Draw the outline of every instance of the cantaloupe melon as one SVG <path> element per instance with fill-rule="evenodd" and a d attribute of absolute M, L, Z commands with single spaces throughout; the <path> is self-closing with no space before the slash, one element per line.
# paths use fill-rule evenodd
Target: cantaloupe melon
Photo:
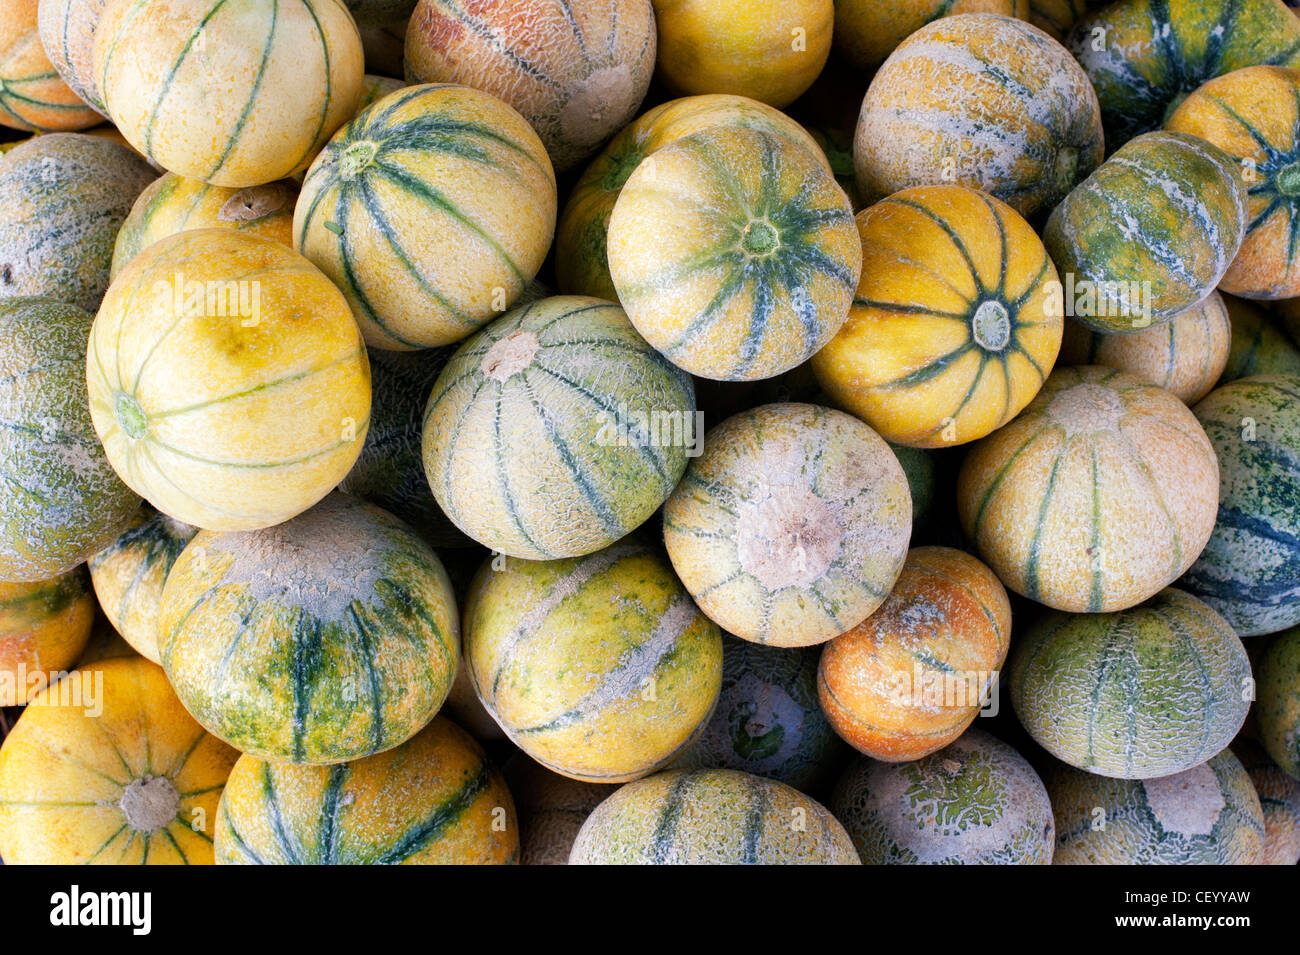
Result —
<path fill-rule="evenodd" d="M 1255 302 L 1230 296 L 1223 296 L 1231 326 L 1231 343 L 1227 361 L 1219 381 L 1221 384 L 1256 375 L 1300 375 L 1300 350 L 1290 339 L 1276 317 Z"/>
<path fill-rule="evenodd" d="M 106 112 L 94 80 L 93 59 L 94 32 L 108 0 L 39 0 L 37 22 L 40 39 L 46 54 L 62 79 L 80 99 L 102 115 Z"/>
<path fill-rule="evenodd" d="M 1025 10 L 1028 0 L 889 0 L 839 0 L 835 3 L 834 48 L 859 70 L 875 70 L 910 34 L 940 17 L 971 13 L 991 13 L 1011 17 L 1021 15 Z"/>
<path fill-rule="evenodd" d="M 1259 796 L 1265 825 L 1264 845 L 1260 864 L 1293 866 L 1300 862 L 1300 782 L 1284 773 L 1255 741 L 1239 736 L 1232 745 L 1232 751 L 1242 762 Z"/>
<path fill-rule="evenodd" d="M 77 568 L 56 578 L 28 583 L 0 583 L 0 706 L 23 705 L 45 686 L 74 665 L 90 637 L 95 611 L 94 597 L 83 568 Z"/>
<path fill-rule="evenodd" d="M 86 104 L 76 91 L 64 82 L 43 45 L 38 28 L 38 0 L 0 0 L 0 125 L 21 130 L 43 132 L 80 129 L 95 125 L 102 120 L 100 114 Z"/>
<path fill-rule="evenodd" d="M 1258 662 L 1257 671 L 1258 686 L 1255 716 L 1262 744 L 1279 767 L 1295 779 L 1300 780 L 1300 628 L 1292 628 L 1271 638 Z"/>
<path fill-rule="evenodd" d="M 579 781 L 553 773 L 521 753 L 516 753 L 503 767 L 504 774 L 516 803 L 521 833 L 520 863 L 524 865 L 567 865 L 574 840 L 586 819 L 597 806 L 615 791 L 613 786 Z"/>

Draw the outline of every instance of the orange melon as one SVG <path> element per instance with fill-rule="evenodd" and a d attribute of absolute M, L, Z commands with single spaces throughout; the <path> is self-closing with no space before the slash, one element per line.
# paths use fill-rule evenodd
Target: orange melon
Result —
<path fill-rule="evenodd" d="M 97 124 L 103 119 L 60 76 L 42 44 L 38 28 L 38 0 L 0 0 L 0 124 L 14 129 L 41 132 L 83 129 Z"/>
<path fill-rule="evenodd" d="M 84 569 L 78 568 L 53 579 L 28 583 L 0 583 L 0 706 L 23 705 L 48 683 L 74 664 L 89 639 L 95 614 L 95 604 Z"/>

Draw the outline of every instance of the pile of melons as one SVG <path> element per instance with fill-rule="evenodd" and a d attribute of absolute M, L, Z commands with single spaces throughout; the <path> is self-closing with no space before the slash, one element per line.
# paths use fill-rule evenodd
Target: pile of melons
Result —
<path fill-rule="evenodd" d="M 0 0 L 0 730 L 0 855 L 6 863 L 346 863 L 1295 864 L 1300 858 L 1300 18 L 1280 0 L 835 0 Z"/>

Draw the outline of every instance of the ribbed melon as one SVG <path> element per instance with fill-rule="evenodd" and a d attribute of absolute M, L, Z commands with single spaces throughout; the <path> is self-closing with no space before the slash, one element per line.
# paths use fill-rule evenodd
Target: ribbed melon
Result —
<path fill-rule="evenodd" d="M 619 782 L 653 773 L 686 749 L 706 724 L 720 692 L 722 647 L 718 628 L 697 609 L 662 557 L 638 543 L 622 543 L 582 558 L 542 562 L 505 559 L 498 570 L 490 560 L 477 576 L 464 609 L 465 653 L 478 696 L 512 741 L 537 762 L 568 777 L 595 782 Z"/>
<path fill-rule="evenodd" d="M 161 663 L 158 642 L 158 612 L 165 578 L 182 551 L 198 530 L 147 507 L 117 540 L 89 559 L 90 574 L 99 603 L 110 623 L 137 652 L 154 663 Z"/>
<path fill-rule="evenodd" d="M 429 484 L 440 507 L 463 532 L 494 551 L 527 559 L 551 559 L 589 554 L 618 540 L 646 521 L 671 493 L 699 441 L 692 381 L 642 341 L 623 311 L 611 303 L 586 297 L 558 296 L 511 311 L 466 342 L 447 363 L 430 396 L 424 417 L 423 458 Z"/>
<path fill-rule="evenodd" d="M 557 202 L 554 174 L 540 139 L 517 112 L 491 95 L 459 86 L 429 85 L 404 88 L 383 98 L 356 117 L 330 140 L 307 173 L 294 219 L 295 246 L 342 288 L 370 344 L 400 351 L 447 344 L 466 337 L 517 300 L 543 262 L 553 235 Z"/>
<path fill-rule="evenodd" d="M 840 779 L 828 806 L 849 832 L 864 864 L 1050 865 L 1055 847 L 1055 824 L 1046 788 L 1027 760 L 1004 742 L 972 728 L 943 749 L 916 761 L 893 765 L 859 757 Z"/>
<path fill-rule="evenodd" d="M 94 34 L 108 0 L 39 0 L 37 22 L 41 43 L 48 57 L 62 79 L 79 98 L 100 114 L 107 114 L 95 83 L 93 65 Z"/>
<path fill-rule="evenodd" d="M 861 862 L 845 829 L 823 806 L 789 786 L 735 770 L 667 771 L 622 787 L 592 812 L 576 837 L 569 864 L 598 865 L 647 864 L 768 865 L 772 864 L 857 865 Z"/>
<path fill-rule="evenodd" d="M 888 3 L 877 0 L 839 0 L 835 4 L 833 47 L 855 67 L 862 70 L 874 70 L 910 35 L 927 24 L 942 17 L 970 13 L 989 13 L 1013 17 L 1025 9 L 1028 0 L 892 0 Z"/>
<path fill-rule="evenodd" d="M 79 308 L 43 299 L 0 299 L 0 581 L 39 581 L 68 572 L 113 541 L 132 520 L 140 501 L 114 472 L 96 438 L 87 406 L 84 384 L 84 357 L 93 319 Z"/>
<path fill-rule="evenodd" d="M 95 603 L 84 569 L 77 569 L 48 580 L 25 583 L 0 583 L 0 706 L 23 705 L 48 682 L 73 666 L 87 643 L 95 616 Z"/>
<path fill-rule="evenodd" d="M 362 45 L 353 19 L 339 0 L 278 0 L 274 3 L 228 4 L 223 0 L 108 0 L 95 32 L 93 56 L 95 83 L 113 123 L 138 150 L 171 172 L 217 185 L 240 188 L 272 182 L 304 170 L 331 134 L 354 113 L 360 95 L 364 68 Z M 218 93 L 213 84 L 214 69 L 222 77 Z"/>
<path fill-rule="evenodd" d="M 822 652 L 818 675 L 819 701 L 834 730 L 857 750 L 873 758 L 892 762 L 919 759 L 949 744 L 964 732 L 995 691 L 998 674 L 1007 655 L 1012 613 L 1005 590 L 989 569 L 967 553 L 944 547 L 921 547 L 911 550 L 895 588 L 879 610 L 856 627 L 828 642 Z"/>
<path fill-rule="evenodd" d="M 1258 375 L 1300 375 L 1300 350 L 1289 338 L 1277 318 L 1255 302 L 1224 295 L 1224 301 L 1231 324 L 1231 344 L 1226 364 L 1218 383 L 1223 384 L 1243 378 Z"/>
<path fill-rule="evenodd" d="M 1255 714 L 1261 741 L 1269 754 L 1279 767 L 1295 779 L 1300 780 L 1300 628 L 1293 628 L 1270 639 L 1257 667 L 1258 688 Z"/>
<path fill-rule="evenodd" d="M 916 31 L 894 51 L 874 77 L 862 105 L 855 140 L 854 156 L 858 185 L 869 202 L 913 186 L 948 182 L 987 191 L 1027 217 L 1051 208 L 1103 160 L 1100 110 L 1086 74 L 1063 47 L 1044 32 L 1020 20 L 991 14 L 967 14 L 942 18 Z"/>
<path fill-rule="evenodd" d="M 1236 381 L 1214 391 L 1194 408 L 1210 440 L 1221 464 L 1217 519 L 1207 545 L 1180 585 L 1201 598 L 1223 614 L 1241 637 L 1270 633 L 1300 623 L 1300 376 L 1259 376 Z"/>
<path fill-rule="evenodd" d="M 912 500 L 913 514 L 913 533 L 929 524 L 933 515 L 932 510 L 938 478 L 938 465 L 932 452 L 903 445 L 891 444 L 890 446 L 906 476 Z"/>
<path fill-rule="evenodd" d="M 512 799 L 500 774 L 469 735 L 449 721 L 437 717 L 427 727 L 399 747 L 351 762 L 325 767 L 270 763 L 244 754 L 235 765 L 222 795 L 215 835 L 215 857 L 218 865 L 461 865 L 514 863 L 519 854 L 519 828 Z"/>
<path fill-rule="evenodd" d="M 637 166 L 655 151 L 686 136 L 718 126 L 752 129 L 781 137 L 808 150 L 817 162 L 830 171 L 829 163 L 814 138 L 796 122 L 770 106 L 742 96 L 715 94 L 678 98 L 647 111 L 618 134 L 593 161 L 572 189 L 559 221 L 556 237 L 555 264 L 560 291 L 615 300 L 617 296 L 607 262 L 607 236 L 609 221 L 622 188 Z"/>
<path fill-rule="evenodd" d="M 44 47 L 38 29 L 38 0 L 0 0 L 0 125 L 20 130 L 42 132 L 79 129 L 95 125 L 101 121 L 101 115 L 89 106 L 60 76 Z"/>
<path fill-rule="evenodd" d="M 911 502 L 906 477 L 887 444 L 867 426 L 848 415 L 814 404 L 768 404 L 728 419 L 704 437 L 703 454 L 694 460 L 664 508 L 664 539 L 676 573 L 701 609 L 726 631 L 750 641 L 788 648 L 822 643 L 865 620 L 887 596 L 902 567 L 911 531 Z"/>
<path fill-rule="evenodd" d="M 1293 866 L 1300 862 L 1300 782 L 1284 773 L 1257 743 L 1240 735 L 1232 745 L 1232 752 L 1238 757 L 1248 774 L 1260 800 L 1265 825 L 1264 844 L 1260 864 Z"/>
<path fill-rule="evenodd" d="M 622 189 L 610 220 L 607 243 L 610 274 L 620 301 L 639 332 L 666 357 L 694 375 L 717 380 L 752 380 L 774 376 L 801 364 L 829 341 L 845 320 L 861 270 L 862 250 L 848 199 L 833 178 L 808 151 L 769 133 L 719 126 L 684 137 L 660 149 L 633 172 Z"/>
<path fill-rule="evenodd" d="M 1054 863 L 1068 865 L 1251 865 L 1259 863 L 1263 851 L 1264 822 L 1259 799 L 1244 768 L 1235 756 L 1226 750 L 1208 761 L 1179 774 L 1143 780 L 1116 779 L 1081 771 L 1059 764 L 1044 775 L 1058 829 Z"/>
<path fill-rule="evenodd" d="M 1171 587 L 1135 608 L 1111 614 L 1046 614 L 1019 636 L 1011 662 L 1010 697 L 1019 720 L 1035 740 L 1057 758 L 1077 768 L 1112 777 L 1144 779 L 1183 772 L 1224 749 L 1245 722 L 1252 690 L 1250 665 L 1244 647 L 1226 620 L 1203 602 Z"/>
<path fill-rule="evenodd" d="M 820 651 L 816 647 L 797 648 L 765 647 L 724 634 L 722 682 L 717 708 L 698 740 L 672 764 L 671 769 L 733 769 L 773 779 L 812 794 L 827 788 L 848 752 L 821 711 L 817 694 L 817 666 Z"/>
<path fill-rule="evenodd" d="M 211 185 L 167 173 L 144 190 L 138 197 L 118 232 L 114 247 L 111 274 L 114 278 L 143 250 L 161 239 L 179 232 L 211 228 L 223 228 L 249 233 L 292 246 L 292 226 L 294 205 L 299 186 L 290 179 L 239 189 Z"/>
<path fill-rule="evenodd" d="M 1205 299 L 1176 315 L 1164 324 L 1126 334 L 1100 333 L 1072 320 L 1066 320 L 1059 361 L 1060 365 L 1097 365 L 1121 370 L 1144 382 L 1166 389 L 1190 406 L 1215 387 L 1229 360 L 1229 349 L 1237 346 L 1237 334 L 1226 303 L 1217 292 L 1211 292 Z"/>
<path fill-rule="evenodd" d="M 58 134 L 36 137 L 0 157 L 0 297 L 42 296 L 70 303 L 92 311 L 98 308 L 109 282 L 114 238 L 137 196 L 157 174 L 128 148 L 96 137 L 80 134 Z"/>
<path fill-rule="evenodd" d="M 447 575 L 436 555 L 409 527 L 380 509 L 343 495 L 332 495 L 307 513 L 269 530 L 221 534 L 203 531 L 186 547 L 167 576 L 159 612 L 159 649 L 169 678 L 190 712 L 213 733 L 248 754 L 279 762 L 323 764 L 347 761 L 395 747 L 426 726 L 443 703 L 457 668 L 459 651 L 456 604 Z"/>
<path fill-rule="evenodd" d="M 522 754 L 516 754 L 504 766 L 505 777 L 516 802 L 521 834 L 520 862 L 524 865 L 567 865 L 573 843 L 582 825 L 593 810 L 614 791 L 613 786 L 579 781 L 553 773 Z"/>
<path fill-rule="evenodd" d="M 212 864 L 212 839 L 222 787 L 239 754 L 209 734 L 191 718 L 173 692 L 161 667 L 140 658 L 106 660 L 75 672 L 38 695 L 0 747 L 0 854 L 9 865 L 146 864 Z"/>
<path fill-rule="evenodd" d="M 363 79 L 363 90 L 356 111 L 356 115 L 387 96 L 404 88 L 407 84 L 401 80 L 395 79 L 389 77 L 367 73 Z"/>
<path fill-rule="evenodd" d="M 420 83 L 454 83 L 481 89 L 507 102 L 525 117 L 543 140 L 558 172 L 585 159 L 632 119 L 649 86 L 656 57 L 655 18 L 650 0 L 491 0 L 469 3 L 458 0 L 420 0 L 406 34 L 405 69 L 408 81 Z"/>
<path fill-rule="evenodd" d="M 160 511 L 180 521 L 213 530 L 245 530 L 277 524 L 310 507 L 338 484 L 358 457 L 366 436 L 371 402 L 369 366 L 361 334 L 340 291 L 308 261 L 277 242 L 224 228 L 175 233 L 146 249 L 121 272 L 107 295 L 92 330 L 86 369 L 92 419 L 110 461 L 122 478 Z"/>
<path fill-rule="evenodd" d="M 958 510 L 963 529 L 1007 587 L 1053 608 L 1074 612 L 1109 612 L 1134 606 L 1171 584 L 1198 558 L 1214 527 L 1219 468 L 1212 445 L 1192 413 L 1172 394 L 1116 370 L 1087 366 L 1056 369 L 1033 402 L 1011 423 L 973 446 L 958 475 Z"/>
<path fill-rule="evenodd" d="M 1032 399 L 1053 367 L 1061 339 L 1063 300 L 1058 274 L 1033 228 L 1004 202 L 962 186 L 938 185 L 906 189 L 862 211 L 856 219 L 863 250 L 863 269 L 847 322 L 811 362 L 818 381 L 838 406 L 860 417 L 889 441 L 926 447 L 948 446 L 978 439 L 1008 422 Z"/>

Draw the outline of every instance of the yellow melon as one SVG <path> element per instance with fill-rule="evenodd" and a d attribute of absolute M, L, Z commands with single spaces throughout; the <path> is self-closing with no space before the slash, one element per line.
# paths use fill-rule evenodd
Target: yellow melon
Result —
<path fill-rule="evenodd" d="M 103 118 L 64 82 L 44 49 L 38 29 L 38 0 L 0 0 L 0 125 L 16 129 L 40 132 L 81 129 L 98 124 Z"/>
<path fill-rule="evenodd" d="M 21 705 L 76 661 L 90 635 L 95 612 L 94 598 L 88 586 L 84 569 L 79 567 L 54 579 L 29 583 L 0 583 L 0 706 Z"/>

